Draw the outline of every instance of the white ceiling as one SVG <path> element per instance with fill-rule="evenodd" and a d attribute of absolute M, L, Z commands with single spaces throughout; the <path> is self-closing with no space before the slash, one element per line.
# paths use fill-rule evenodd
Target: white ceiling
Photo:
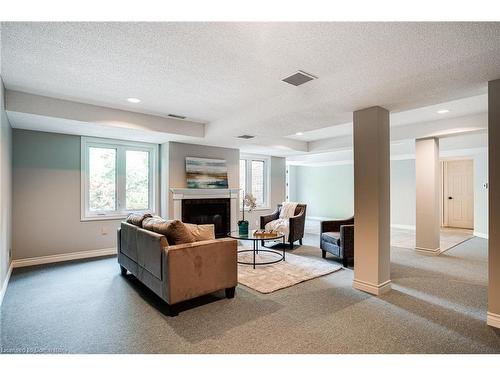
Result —
<path fill-rule="evenodd" d="M 427 116 L 435 116 L 435 109 L 414 109 L 468 97 L 457 105 L 457 110 L 467 114 L 484 105 L 487 81 L 500 78 L 500 23 L 2 23 L 2 77 L 8 89 L 163 116 L 172 113 L 186 116 L 190 119 L 206 123 L 204 143 L 238 147 L 245 151 L 264 151 L 260 144 L 265 139 L 273 139 L 264 147 L 272 154 L 289 155 L 297 152 L 287 142 L 288 137 L 300 131 L 307 134 L 302 141 L 318 139 L 347 131 L 354 110 L 379 104 L 395 113 L 393 119 L 400 117 L 401 123 L 414 123 Z M 299 69 L 314 74 L 320 78 L 297 88 L 282 82 L 281 78 Z M 251 141 L 235 141 L 234 136 L 250 133 L 258 137 Z M 138 97 L 143 101 L 137 105 L 126 102 L 127 97 Z M 453 111 L 448 115 L 455 116 L 458 112 Z"/>

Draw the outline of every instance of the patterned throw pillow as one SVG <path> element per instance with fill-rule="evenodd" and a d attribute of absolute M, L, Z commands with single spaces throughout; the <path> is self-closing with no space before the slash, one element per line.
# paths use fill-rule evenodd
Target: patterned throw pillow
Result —
<path fill-rule="evenodd" d="M 153 216 L 149 213 L 142 214 L 138 213 L 132 213 L 127 216 L 126 221 L 127 223 L 132 224 L 137 226 L 142 227 L 143 220 L 146 218 L 150 218 Z"/>
<path fill-rule="evenodd" d="M 142 224 L 143 229 L 144 229 L 152 231 L 156 233 L 162 234 L 167 237 L 167 230 L 172 221 L 167 221 L 163 219 L 160 217 L 155 216 L 153 217 L 145 218 Z"/>

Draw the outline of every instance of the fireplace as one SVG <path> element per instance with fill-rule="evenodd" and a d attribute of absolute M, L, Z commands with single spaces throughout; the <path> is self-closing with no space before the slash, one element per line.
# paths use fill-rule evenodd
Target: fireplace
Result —
<path fill-rule="evenodd" d="M 169 216 L 171 218 L 194 223 L 203 223 L 207 222 L 215 224 L 217 237 L 222 237 L 226 236 L 228 232 L 238 230 L 237 222 L 239 215 L 239 189 L 232 188 L 226 189 L 205 189 L 183 188 L 170 188 L 171 195 L 169 202 L 171 206 Z M 187 215 L 183 212 L 187 209 Z"/>
<path fill-rule="evenodd" d="M 230 215 L 231 207 L 229 198 L 203 198 L 199 199 L 182 199 L 182 221 L 186 223 L 203 224 L 215 224 L 215 238 L 226 237 L 227 233 L 231 231 L 231 220 Z"/>

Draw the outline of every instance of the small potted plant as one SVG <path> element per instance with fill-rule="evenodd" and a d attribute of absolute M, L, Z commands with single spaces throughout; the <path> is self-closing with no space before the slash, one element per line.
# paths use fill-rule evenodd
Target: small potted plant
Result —
<path fill-rule="evenodd" d="M 238 221 L 239 233 L 241 235 L 248 235 L 249 223 L 245 218 L 245 207 L 247 207 L 249 212 L 256 208 L 256 198 L 250 193 L 244 195 L 242 209 L 242 220 Z"/>

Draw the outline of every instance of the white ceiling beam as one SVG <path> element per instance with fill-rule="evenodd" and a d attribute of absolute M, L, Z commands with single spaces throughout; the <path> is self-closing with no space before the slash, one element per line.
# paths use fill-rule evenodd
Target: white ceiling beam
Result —
<path fill-rule="evenodd" d="M 100 125 L 107 128 L 148 131 L 184 136 L 195 137 L 204 137 L 205 129 L 205 125 L 200 123 L 157 116 L 135 112 L 122 110 L 65 100 L 58 99 L 16 91 L 6 90 L 5 98 L 7 111 L 67 120 Z"/>
<path fill-rule="evenodd" d="M 481 133 L 487 131 L 487 113 L 476 114 L 440 120 L 391 127 L 391 141 L 399 141 L 413 139 L 432 137 L 437 137 L 441 138 L 455 136 L 463 134 Z M 309 142 L 309 152 L 313 153 L 344 150 L 352 147 L 352 135 L 343 136 L 328 138 Z"/>

